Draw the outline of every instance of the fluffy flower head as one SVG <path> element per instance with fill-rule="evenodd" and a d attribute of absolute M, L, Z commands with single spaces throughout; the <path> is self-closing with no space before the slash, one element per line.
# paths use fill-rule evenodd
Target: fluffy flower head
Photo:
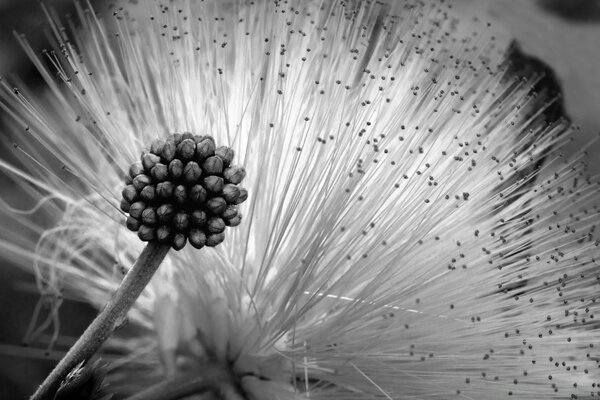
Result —
<path fill-rule="evenodd" d="M 435 399 L 565 398 L 597 391 L 598 361 L 597 294 L 598 242 L 593 228 L 598 219 L 598 179 L 588 176 L 580 159 L 564 163 L 558 151 L 573 130 L 562 121 L 546 123 L 542 112 L 553 101 L 532 94 L 533 80 L 513 79 L 485 24 L 460 29 L 443 2 L 405 3 L 394 14 L 377 2 L 225 2 L 215 1 L 132 5 L 101 18 L 88 9 L 79 8 L 80 29 L 72 36 L 52 17 L 57 49 L 45 55 L 51 70 L 24 44 L 48 84 L 47 98 L 34 97 L 5 83 L 1 106 L 24 131 L 16 137 L 18 162 L 0 162 L 39 203 L 33 211 L 55 220 L 48 228 L 21 214 L 9 214 L 23 226 L 41 235 L 34 254 L 25 235 L 7 234 L 1 248 L 25 264 L 34 260 L 40 291 L 56 305 L 63 293 L 101 307 L 140 252 L 142 244 L 125 226 L 126 215 L 118 208 L 127 169 L 153 141 L 179 131 L 213 136 L 216 142 L 232 148 L 247 172 L 244 183 L 250 197 L 239 209 L 245 217 L 218 248 L 172 252 L 129 316 L 144 332 L 138 339 L 112 344 L 134 349 L 124 362 L 150 380 L 192 371 L 206 359 L 229 365 L 246 398 Z"/>

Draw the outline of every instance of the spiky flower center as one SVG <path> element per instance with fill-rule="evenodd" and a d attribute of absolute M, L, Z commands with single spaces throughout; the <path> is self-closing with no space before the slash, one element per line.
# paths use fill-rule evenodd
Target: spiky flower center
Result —
<path fill-rule="evenodd" d="M 155 140 L 148 151 L 142 154 L 140 161 L 131 165 L 122 194 L 121 209 L 129 214 L 126 223 L 129 230 L 137 232 L 140 239 L 144 241 L 156 240 L 161 243 L 169 244 L 176 250 L 182 249 L 188 240 L 193 247 L 215 246 L 223 242 L 226 226 L 238 226 L 242 219 L 237 206 L 246 200 L 248 195 L 247 190 L 238 186 L 245 176 L 244 167 L 230 165 L 235 155 L 233 149 L 226 146 L 216 147 L 213 137 L 207 135 L 201 136 L 186 132 L 182 134 L 177 133 L 169 135 L 166 140 Z"/>

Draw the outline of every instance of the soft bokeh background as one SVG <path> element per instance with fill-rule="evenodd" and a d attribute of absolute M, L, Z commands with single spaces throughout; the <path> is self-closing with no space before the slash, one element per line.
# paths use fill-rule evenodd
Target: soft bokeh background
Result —
<path fill-rule="evenodd" d="M 490 20 L 499 32 L 498 39 L 508 44 L 512 37 L 517 39 L 523 51 L 540 59 L 551 67 L 562 84 L 566 111 L 573 122 L 581 126 L 581 137 L 564 151 L 567 155 L 576 151 L 592 137 L 600 132 L 600 0 L 453 0 L 455 12 L 468 20 L 476 16 Z M 94 315 L 94 311 L 82 304 L 67 301 L 61 310 L 61 341 L 48 356 L 44 350 L 46 337 L 26 348 L 20 345 L 38 298 L 33 277 L 0 258 L 0 399 L 8 400 L 26 398 L 63 352 Z M 41 49 L 48 45 L 45 38 L 47 27 L 44 15 L 37 0 L 0 0 L 0 76 L 17 75 L 34 88 L 40 84 L 39 78 L 18 46 L 12 32 L 16 30 L 25 34 L 34 47 Z M 600 143 L 590 147 L 592 170 L 600 174 Z M 60 16 L 73 11 L 71 0 L 50 2 Z M 0 175 L 0 193 L 4 198 L 13 195 L 14 183 Z M 4 128 L 0 128 L 0 142 L 11 145 Z M 98 12 L 108 5 L 99 3 Z"/>

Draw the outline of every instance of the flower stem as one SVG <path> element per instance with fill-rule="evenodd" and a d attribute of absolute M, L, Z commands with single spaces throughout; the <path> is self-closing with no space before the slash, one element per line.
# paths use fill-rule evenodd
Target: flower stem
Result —
<path fill-rule="evenodd" d="M 79 363 L 92 357 L 113 332 L 116 322 L 125 316 L 149 282 L 169 251 L 169 246 L 153 242 L 149 242 L 146 246 L 133 266 L 127 273 L 118 288 L 104 308 L 89 326 L 65 356 L 48 376 L 29 400 L 52 400 L 61 382 L 70 371 Z"/>

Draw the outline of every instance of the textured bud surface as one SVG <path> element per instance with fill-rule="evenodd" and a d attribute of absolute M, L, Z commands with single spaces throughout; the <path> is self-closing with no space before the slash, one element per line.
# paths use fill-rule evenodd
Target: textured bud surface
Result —
<path fill-rule="evenodd" d="M 246 200 L 248 191 L 237 186 L 245 176 L 245 168 L 238 166 L 230 166 L 235 153 L 231 148 L 224 146 L 216 148 L 214 140 L 211 136 L 195 136 L 189 133 L 171 135 L 164 140 L 154 140 L 150 146 L 150 151 L 142 154 L 139 162 L 135 162 L 129 169 L 130 184 L 126 185 L 122 192 L 121 210 L 129 214 L 126 224 L 127 228 L 138 233 L 139 238 L 144 241 L 156 240 L 162 243 L 169 244 L 176 250 L 182 249 L 188 240 L 196 248 L 218 245 L 225 239 L 224 232 L 227 226 L 237 226 L 242 220 L 236 206 Z"/>

